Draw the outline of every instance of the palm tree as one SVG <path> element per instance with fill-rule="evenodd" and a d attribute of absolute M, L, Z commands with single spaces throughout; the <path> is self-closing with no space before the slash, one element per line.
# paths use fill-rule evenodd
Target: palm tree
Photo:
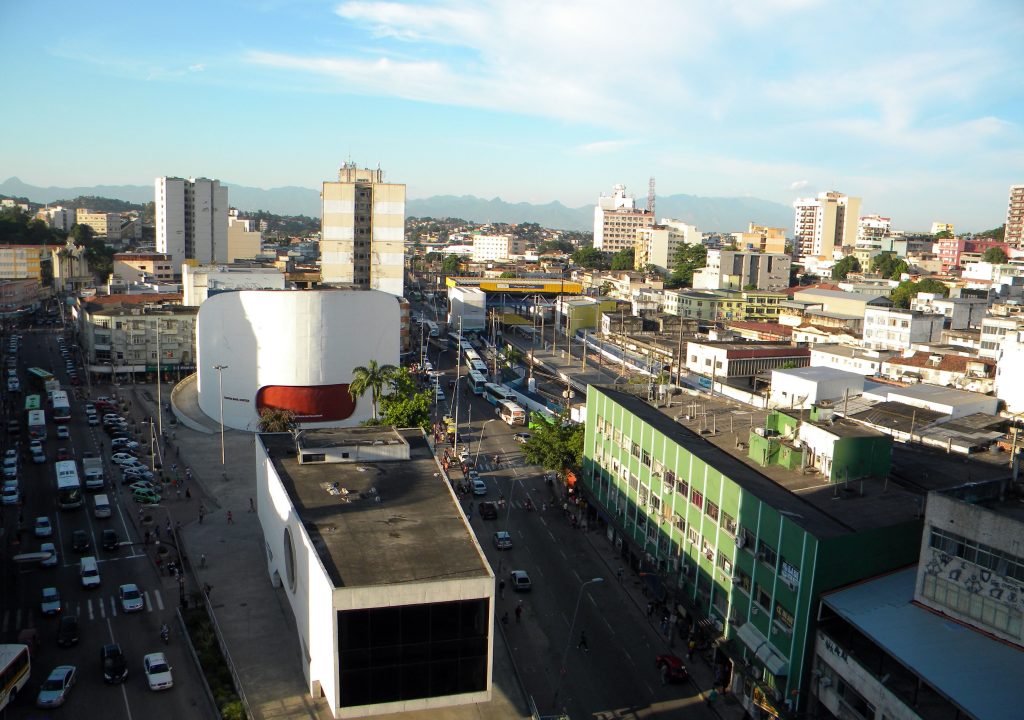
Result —
<path fill-rule="evenodd" d="M 282 432 L 290 432 L 295 429 L 295 414 L 291 411 L 283 409 L 273 408 L 266 408 L 260 411 L 259 418 L 259 431 L 267 433 Z"/>
<path fill-rule="evenodd" d="M 373 420 L 376 421 L 378 400 L 384 386 L 398 369 L 392 365 L 378 365 L 377 360 L 370 360 L 367 367 L 359 366 L 353 369 L 353 379 L 349 387 L 350 396 L 353 400 L 364 395 L 367 390 L 371 391 L 373 414 Z"/>

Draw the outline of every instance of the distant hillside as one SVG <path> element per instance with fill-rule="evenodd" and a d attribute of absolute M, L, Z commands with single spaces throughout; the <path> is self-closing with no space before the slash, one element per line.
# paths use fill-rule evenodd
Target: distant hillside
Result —
<path fill-rule="evenodd" d="M 406 215 L 418 217 L 459 217 L 471 222 L 536 223 L 547 228 L 588 231 L 593 229 L 593 205 L 569 208 L 557 201 L 541 205 L 526 203 L 508 203 L 497 197 L 489 200 L 469 195 L 461 196 L 446 195 L 407 200 Z M 793 211 L 788 206 L 755 198 L 704 197 L 680 194 L 656 198 L 656 218 L 674 218 L 693 224 L 703 231 L 733 232 L 745 229 L 749 222 L 792 229 Z M 251 212 L 262 210 L 281 215 L 305 215 L 319 218 L 321 210 L 319 190 L 299 187 L 263 189 L 224 183 L 229 189 L 229 201 L 232 206 Z M 96 196 L 142 204 L 153 201 L 153 187 L 145 185 L 74 187 L 34 187 L 13 177 L 0 184 L 0 194 L 23 197 L 38 203 L 51 203 L 64 198 Z"/>

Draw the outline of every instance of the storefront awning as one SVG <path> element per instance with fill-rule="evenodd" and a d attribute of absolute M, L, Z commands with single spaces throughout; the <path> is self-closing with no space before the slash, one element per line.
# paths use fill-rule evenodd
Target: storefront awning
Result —
<path fill-rule="evenodd" d="M 742 642 L 763 664 L 775 676 L 788 676 L 789 668 L 789 662 L 773 648 L 766 637 L 752 623 L 748 622 L 736 629 L 736 638 Z"/>

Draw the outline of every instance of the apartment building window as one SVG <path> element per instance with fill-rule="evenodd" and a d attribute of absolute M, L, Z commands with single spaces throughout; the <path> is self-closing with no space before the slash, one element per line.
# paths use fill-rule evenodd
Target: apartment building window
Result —
<path fill-rule="evenodd" d="M 723 511 L 721 514 L 721 527 L 730 535 L 735 536 L 737 531 L 737 525 L 735 519 L 727 513 Z"/>
<path fill-rule="evenodd" d="M 771 607 L 771 596 L 764 588 L 762 584 L 756 584 L 754 590 L 754 602 L 766 611 Z"/>
<path fill-rule="evenodd" d="M 702 509 L 703 505 L 703 496 L 701 492 L 694 488 L 690 494 L 691 503 L 698 509 Z"/>
<path fill-rule="evenodd" d="M 648 500 L 649 494 L 649 489 L 645 486 L 642 485 L 634 489 L 636 489 L 638 497 L 638 501 L 641 506 L 646 506 Z M 632 486 L 634 476 L 631 476 L 631 484 Z"/>
<path fill-rule="evenodd" d="M 705 504 L 705 514 L 713 520 L 718 522 L 719 516 L 719 507 L 714 503 L 709 500 Z"/>
<path fill-rule="evenodd" d="M 662 501 L 660 497 L 656 494 L 652 493 L 650 496 L 650 503 L 652 511 L 656 513 L 656 514 L 660 514 L 662 506 Z"/>
<path fill-rule="evenodd" d="M 682 515 L 675 511 L 672 516 L 671 523 L 677 528 L 681 530 L 685 529 L 685 520 Z"/>
<path fill-rule="evenodd" d="M 613 440 L 615 444 L 621 448 L 622 446 L 622 433 L 620 429 L 616 428 L 613 434 Z"/>
<path fill-rule="evenodd" d="M 639 492 L 639 480 L 636 475 L 630 474 L 629 479 L 629 485 L 631 489 L 635 492 Z"/>
<path fill-rule="evenodd" d="M 631 446 L 631 455 L 636 458 L 640 458 L 640 447 L 638 443 L 632 441 Z"/>
<path fill-rule="evenodd" d="M 687 530 L 687 540 L 692 544 L 697 544 L 700 540 L 700 534 L 698 529 L 692 525 L 690 525 Z"/>
<path fill-rule="evenodd" d="M 702 553 L 707 560 L 714 562 L 715 556 L 714 549 L 709 541 L 705 538 L 702 543 Z"/>
<path fill-rule="evenodd" d="M 840 699 L 842 707 L 851 716 L 865 720 L 869 720 L 876 716 L 876 708 L 851 687 L 847 683 L 831 666 L 818 657 L 815 663 L 816 670 L 821 672 L 821 680 L 829 679 Z"/>
<path fill-rule="evenodd" d="M 957 534 L 932 527 L 929 542 L 930 546 L 948 555 L 960 558 L 993 572 L 998 575 L 1024 582 L 1024 558 L 997 549 L 983 543 L 979 543 Z"/>
<path fill-rule="evenodd" d="M 733 566 L 731 560 L 725 552 L 719 550 L 716 565 L 727 574 L 732 575 Z"/>
<path fill-rule="evenodd" d="M 775 550 L 762 539 L 758 544 L 758 559 L 774 568 L 777 563 L 777 554 Z"/>
<path fill-rule="evenodd" d="M 651 467 L 651 456 L 647 450 L 643 450 L 641 456 L 641 461 L 643 465 L 647 467 Z"/>

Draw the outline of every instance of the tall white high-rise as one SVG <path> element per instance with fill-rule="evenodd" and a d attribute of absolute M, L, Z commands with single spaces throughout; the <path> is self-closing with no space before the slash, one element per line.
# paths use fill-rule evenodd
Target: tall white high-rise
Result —
<path fill-rule="evenodd" d="M 635 207 L 635 198 L 626 195 L 625 185 L 614 185 L 612 196 L 601 195 L 595 208 L 593 248 L 608 252 L 617 252 L 634 247 L 638 230 L 650 227 L 654 224 L 653 212 Z"/>
<path fill-rule="evenodd" d="M 831 258 L 835 249 L 839 247 L 855 247 L 857 238 L 858 220 L 861 202 L 860 198 L 847 196 L 835 191 L 819 193 L 816 198 L 806 198 L 798 199 L 794 202 L 795 216 L 794 227 L 795 245 L 798 255 Z"/>
<path fill-rule="evenodd" d="M 1014 185 L 1010 187 L 1004 241 L 1012 247 L 1018 248 L 1024 245 L 1024 185 Z"/>
<path fill-rule="evenodd" d="M 861 241 L 878 240 L 891 234 L 891 218 L 875 215 L 861 216 L 858 222 L 858 232 L 857 241 Z"/>
<path fill-rule="evenodd" d="M 180 274 L 180 264 L 186 260 L 195 260 L 201 264 L 216 262 L 228 262 L 228 191 L 217 179 L 162 177 L 155 180 L 156 247 L 158 252 L 170 255 L 176 274 Z"/>
<path fill-rule="evenodd" d="M 400 297 L 404 294 L 404 239 L 406 186 L 402 184 L 384 183 L 382 170 L 360 169 L 353 163 L 347 162 L 340 168 L 338 182 L 322 182 L 321 276 L 324 283 L 339 283 L 384 291 Z"/>

